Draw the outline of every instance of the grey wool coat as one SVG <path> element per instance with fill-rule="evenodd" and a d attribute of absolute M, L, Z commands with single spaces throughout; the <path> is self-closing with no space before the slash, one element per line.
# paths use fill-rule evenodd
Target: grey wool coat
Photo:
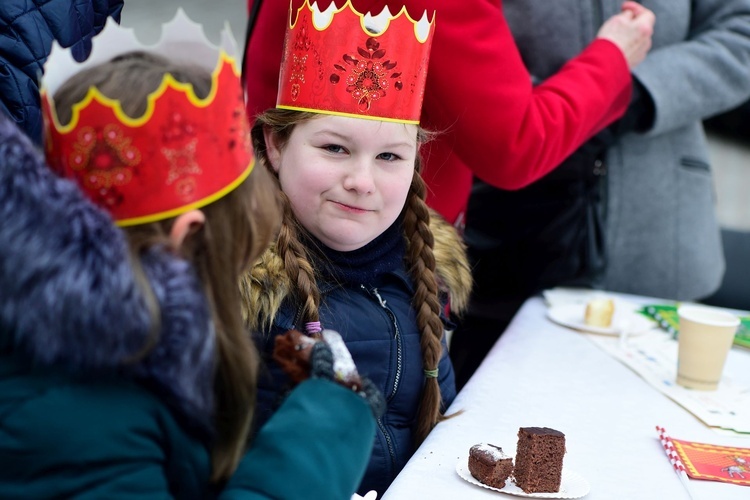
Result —
<path fill-rule="evenodd" d="M 642 0 L 642 4 L 655 12 L 656 18 L 653 46 L 646 60 L 635 68 L 633 73 L 649 93 L 655 105 L 655 119 L 651 129 L 641 134 L 628 134 L 607 152 L 608 179 L 606 215 L 606 238 L 608 262 L 603 285 L 605 289 L 679 300 L 695 300 L 711 294 L 720 284 L 724 270 L 719 227 L 715 215 L 715 197 L 710 158 L 701 120 L 739 105 L 750 97 L 750 0 Z M 555 72 L 593 38 L 603 21 L 620 10 L 621 0 L 504 0 L 503 7 L 526 64 L 535 77 L 543 79 Z"/>

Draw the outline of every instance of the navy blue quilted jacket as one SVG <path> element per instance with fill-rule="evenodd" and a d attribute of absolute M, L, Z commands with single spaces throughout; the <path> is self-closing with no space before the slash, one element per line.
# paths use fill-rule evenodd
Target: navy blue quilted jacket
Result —
<path fill-rule="evenodd" d="M 1 0 L 0 5 L 0 110 L 14 119 L 23 130 L 37 143 L 41 143 L 42 127 L 38 82 L 38 78 L 55 38 L 63 47 L 71 47 L 74 57 L 81 62 L 87 57 L 91 49 L 91 40 L 104 26 L 108 17 L 112 16 L 118 21 L 124 0 Z"/>
<path fill-rule="evenodd" d="M 360 372 L 367 376 L 386 397 L 387 412 L 377 420 L 377 431 L 368 467 L 358 491 L 362 495 L 371 490 L 377 490 L 379 499 L 412 455 L 415 423 L 424 378 L 420 340 L 412 299 L 414 295 L 413 284 L 404 267 L 373 279 L 368 283 L 335 285 L 324 280 L 318 283 L 322 295 L 320 317 L 322 324 L 340 332 Z M 291 297 L 280 309 L 269 332 L 256 332 L 255 340 L 266 361 L 267 372 L 262 373 L 259 382 L 256 412 L 256 425 L 262 425 L 276 410 L 286 394 L 285 389 L 288 379 L 271 357 L 275 337 L 292 328 L 303 329 L 303 325 L 298 323 L 299 309 Z M 448 406 L 456 395 L 453 369 L 444 343 L 442 357 L 439 364 L 439 382 L 444 405 Z"/>

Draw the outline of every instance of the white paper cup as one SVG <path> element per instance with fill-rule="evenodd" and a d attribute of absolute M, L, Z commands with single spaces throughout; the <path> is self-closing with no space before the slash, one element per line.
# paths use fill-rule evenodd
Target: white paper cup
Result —
<path fill-rule="evenodd" d="M 732 345 L 736 331 L 740 323 L 739 318 L 733 314 L 711 307 L 692 305 L 683 305 L 678 308 L 679 321 L 677 383 L 684 387 L 701 390 L 713 390 L 717 389 L 723 370 L 727 355 Z"/>

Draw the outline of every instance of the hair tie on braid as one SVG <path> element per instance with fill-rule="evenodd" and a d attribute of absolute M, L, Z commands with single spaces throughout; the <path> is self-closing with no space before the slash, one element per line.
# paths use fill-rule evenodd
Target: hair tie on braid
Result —
<path fill-rule="evenodd" d="M 307 333 L 311 336 L 314 336 L 322 331 L 321 325 L 320 321 L 315 321 L 311 322 L 307 322 L 305 325 L 305 329 Z"/>
<path fill-rule="evenodd" d="M 433 370 L 424 370 L 424 374 L 426 378 L 436 378 L 438 377 L 439 369 L 437 368 Z"/>

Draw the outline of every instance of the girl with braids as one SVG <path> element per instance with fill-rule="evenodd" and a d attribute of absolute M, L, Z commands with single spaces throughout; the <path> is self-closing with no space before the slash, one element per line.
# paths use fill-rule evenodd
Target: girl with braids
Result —
<path fill-rule="evenodd" d="M 42 98 L 47 120 L 47 160 L 62 179 L 49 170 L 29 140 L 6 117 L 0 117 L 0 328 L 0 498 L 325 498 L 349 500 L 362 477 L 370 452 L 378 401 L 342 386 L 331 369 L 339 352 L 320 341 L 310 353 L 311 377 L 301 382 L 248 448 L 247 441 L 255 403 L 258 355 L 243 326 L 237 280 L 275 236 L 281 217 L 276 187 L 265 168 L 255 168 L 238 75 L 231 58 L 214 56 L 210 67 L 181 64 L 156 53 L 124 52 L 105 62 L 92 62 Z M 93 60 L 102 55 L 96 48 L 121 49 L 122 39 L 105 31 L 95 42 Z M 191 40 L 171 40 L 165 47 L 188 46 Z"/>
<path fill-rule="evenodd" d="M 455 397 L 453 370 L 447 354 L 442 313 L 447 291 L 452 309 L 461 310 L 470 287 L 470 273 L 457 232 L 424 205 L 425 185 L 419 173 L 418 147 L 424 135 L 417 126 L 275 109 L 261 115 L 253 128 L 254 147 L 260 162 L 274 173 L 283 192 L 284 216 L 279 237 L 244 279 L 245 301 L 248 321 L 262 353 L 272 354 L 275 336 L 293 328 L 314 333 L 320 326 L 340 332 L 360 372 L 370 378 L 386 396 L 387 408 L 379 422 L 373 453 L 360 492 L 385 490 Z M 270 361 L 268 373 L 259 377 L 258 425 L 274 411 L 276 401 L 283 393 L 288 378 Z"/>
<path fill-rule="evenodd" d="M 427 48 L 413 39 L 422 27 L 403 14 L 389 17 L 387 32 L 361 28 L 360 15 L 346 6 L 323 24 L 309 21 L 317 12 L 302 10 L 288 29 L 278 106 L 258 116 L 251 132 L 258 161 L 272 172 L 281 188 L 284 214 L 278 239 L 243 280 L 247 321 L 262 354 L 269 360 L 267 372 L 260 374 L 256 423 L 259 427 L 274 411 L 290 380 L 271 359 L 276 336 L 294 328 L 315 336 L 321 327 L 339 331 L 357 366 L 385 395 L 387 407 L 378 424 L 371 459 L 358 493 L 374 490 L 382 494 L 444 413 L 456 394 L 452 367 L 447 352 L 443 311 L 449 299 L 452 310 L 460 311 L 470 290 L 470 272 L 459 236 L 452 227 L 427 208 L 418 152 L 428 134 L 419 128 L 418 119 Z M 415 92 L 401 94 L 397 87 L 384 88 L 389 77 L 414 82 Z M 321 65 L 342 77 L 323 79 L 323 90 L 312 88 Z M 384 85 L 375 97 L 371 85 Z M 372 79 L 378 71 L 385 73 L 377 83 Z M 350 89 L 337 84 L 352 81 Z"/>
<path fill-rule="evenodd" d="M 261 352 L 271 356 L 275 336 L 294 328 L 314 333 L 320 326 L 340 332 L 360 372 L 370 378 L 386 397 L 387 409 L 379 421 L 372 457 L 359 492 L 384 491 L 434 425 L 444 418 L 442 413 L 456 395 L 453 372 L 445 344 L 443 309 L 448 292 L 452 309 L 461 310 L 470 287 L 470 273 L 457 232 L 424 204 L 425 186 L 419 174 L 418 147 L 424 135 L 417 126 L 275 109 L 261 115 L 253 128 L 254 147 L 260 162 L 274 173 L 283 192 L 284 216 L 279 237 L 244 279 L 245 304 L 250 325 Z M 260 376 L 257 415 L 259 425 L 272 414 L 288 380 L 270 361 L 268 373 Z"/>

